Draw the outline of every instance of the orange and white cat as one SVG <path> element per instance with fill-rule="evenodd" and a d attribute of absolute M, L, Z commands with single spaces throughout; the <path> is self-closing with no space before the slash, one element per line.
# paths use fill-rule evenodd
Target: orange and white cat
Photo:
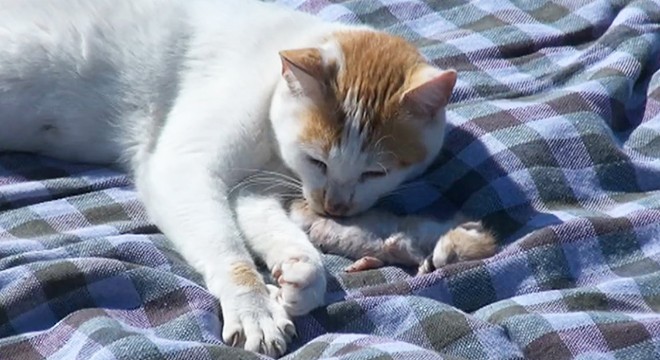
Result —
<path fill-rule="evenodd" d="M 322 304 L 327 281 L 320 255 L 300 226 L 290 219 L 281 202 L 294 195 L 287 190 L 292 183 L 300 185 L 306 202 L 315 213 L 337 216 L 359 215 L 404 181 L 423 172 L 439 151 L 444 138 L 445 108 L 456 81 L 456 72 L 430 66 L 413 46 L 402 39 L 366 27 L 324 22 L 312 16 L 251 0 L 68 0 L 65 7 L 60 0 L 3 1 L 0 22 L 0 151 L 27 151 L 73 161 L 123 164 L 133 173 L 137 189 L 149 215 L 190 264 L 202 274 L 210 292 L 220 299 L 224 322 L 222 337 L 226 343 L 274 356 L 283 354 L 295 330 L 289 316 L 304 314 Z M 254 255 L 267 265 L 280 287 L 267 287 L 255 268 Z M 267 185 L 253 175 L 271 176 Z"/>

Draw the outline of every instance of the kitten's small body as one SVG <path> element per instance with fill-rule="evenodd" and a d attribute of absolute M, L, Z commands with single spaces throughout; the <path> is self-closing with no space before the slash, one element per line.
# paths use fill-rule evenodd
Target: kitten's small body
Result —
<path fill-rule="evenodd" d="M 219 298 L 223 314 L 222 338 L 229 344 L 275 356 L 282 354 L 295 330 L 289 317 L 306 313 L 322 304 L 326 281 L 320 255 L 301 228 L 290 219 L 279 198 L 295 195 L 272 196 L 270 185 L 251 188 L 239 186 L 254 172 L 276 176 L 284 187 L 296 185 L 314 212 L 343 216 L 360 214 L 406 179 L 421 173 L 435 157 L 442 144 L 445 122 L 444 111 L 456 79 L 456 72 L 440 70 L 426 63 L 414 47 L 401 39 L 363 27 L 324 22 L 308 15 L 249 0 L 68 0 L 65 7 L 59 0 L 4 0 L 0 18 L 0 151 L 27 151 L 73 161 L 122 164 L 134 175 L 136 186 L 150 217 L 204 279 L 210 292 Z M 268 289 L 255 267 L 252 254 L 264 261 L 280 286 Z"/>
<path fill-rule="evenodd" d="M 418 275 L 432 272 L 437 268 L 453 262 L 482 259 L 495 253 L 495 238 L 480 222 L 468 221 L 459 216 L 443 221 L 414 215 L 401 217 L 376 209 L 348 218 L 334 218 L 317 215 L 303 200 L 296 200 L 290 206 L 290 218 L 308 233 L 311 242 L 323 252 L 349 257 L 356 261 L 345 270 L 351 272 L 377 268 L 388 264 L 393 265 L 416 266 Z"/>

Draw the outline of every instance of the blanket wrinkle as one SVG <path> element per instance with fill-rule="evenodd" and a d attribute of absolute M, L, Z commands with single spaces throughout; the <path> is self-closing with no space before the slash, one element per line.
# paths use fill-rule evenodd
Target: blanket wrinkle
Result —
<path fill-rule="evenodd" d="M 425 175 L 381 202 L 381 206 L 400 214 L 415 213 L 446 219 L 459 210 L 483 222 L 499 236 L 499 253 L 488 259 L 449 265 L 425 276 L 413 277 L 410 270 L 392 267 L 350 274 L 341 271 L 351 260 L 332 255 L 323 256 L 329 275 L 325 306 L 295 320 L 299 336 L 284 359 L 660 359 L 660 3 L 652 0 L 587 1 L 549 0 L 516 1 L 348 0 L 269 0 L 332 20 L 369 24 L 412 40 L 429 60 L 440 67 L 458 69 L 459 77 L 448 111 L 447 141 L 442 153 Z M 111 168 L 66 163 L 33 155 L 0 152 L 0 359 L 267 359 L 221 342 L 222 313 L 218 301 L 206 291 L 202 280 L 149 221 L 128 176 Z"/>

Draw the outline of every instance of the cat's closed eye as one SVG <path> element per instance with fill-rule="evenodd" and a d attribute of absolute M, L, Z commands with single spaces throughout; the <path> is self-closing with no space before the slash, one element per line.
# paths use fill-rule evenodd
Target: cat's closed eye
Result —
<path fill-rule="evenodd" d="M 325 174 L 327 170 L 327 165 L 322 161 L 317 159 L 310 156 L 307 157 L 309 158 L 307 158 L 309 162 L 318 168 Z"/>
<path fill-rule="evenodd" d="M 381 177 L 387 175 L 387 171 L 383 170 L 378 170 L 380 171 L 367 171 L 361 174 L 360 179 L 361 183 L 369 179 L 371 179 Z"/>

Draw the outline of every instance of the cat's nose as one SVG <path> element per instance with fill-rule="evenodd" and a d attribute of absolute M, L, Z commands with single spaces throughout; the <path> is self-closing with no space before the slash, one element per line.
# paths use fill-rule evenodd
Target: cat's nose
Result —
<path fill-rule="evenodd" d="M 347 204 L 344 203 L 334 202 L 326 200 L 324 203 L 324 209 L 327 214 L 333 216 L 344 216 L 349 212 L 350 208 Z"/>

